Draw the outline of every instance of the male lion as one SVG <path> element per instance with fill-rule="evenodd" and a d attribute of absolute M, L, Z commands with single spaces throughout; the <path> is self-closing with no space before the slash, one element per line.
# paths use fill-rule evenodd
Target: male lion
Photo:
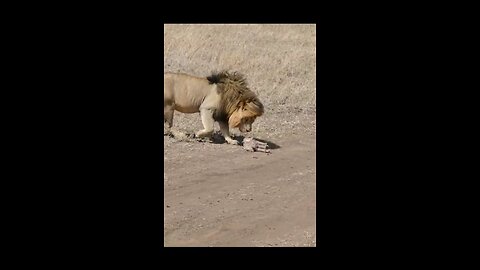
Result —
<path fill-rule="evenodd" d="M 174 110 L 184 113 L 193 113 L 200 112 L 202 122 L 204 129 L 196 132 L 195 136 L 199 138 L 209 137 L 213 134 L 214 128 L 214 121 L 218 122 L 222 133 L 227 143 L 232 144 L 238 144 L 238 141 L 230 138 L 229 128 L 238 128 L 242 132 L 250 132 L 252 129 L 252 124 L 258 116 L 262 115 L 264 111 L 264 107 L 255 94 L 248 88 L 244 76 L 238 73 L 223 72 L 215 73 L 206 78 L 197 77 L 185 74 L 173 73 L 164 73 L 164 121 L 168 126 L 168 130 L 167 134 L 170 134 L 173 123 Z"/>

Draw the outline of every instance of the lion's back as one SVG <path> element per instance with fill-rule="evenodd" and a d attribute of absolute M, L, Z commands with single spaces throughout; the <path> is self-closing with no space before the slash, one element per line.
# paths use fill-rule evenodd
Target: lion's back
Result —
<path fill-rule="evenodd" d="M 193 113 L 198 112 L 200 107 L 204 101 L 214 90 L 216 86 L 210 84 L 206 78 L 202 78 L 180 73 L 164 73 L 164 99 L 169 98 L 173 98 L 175 105 L 175 109 L 180 112 L 187 113 Z"/>

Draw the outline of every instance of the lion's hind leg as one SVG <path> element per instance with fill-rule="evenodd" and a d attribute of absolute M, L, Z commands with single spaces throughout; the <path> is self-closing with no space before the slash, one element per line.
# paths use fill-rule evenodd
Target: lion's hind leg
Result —
<path fill-rule="evenodd" d="M 171 129 L 173 125 L 174 108 L 174 104 L 165 102 L 164 107 L 164 125 L 167 124 L 166 130 L 164 133 L 164 135 L 171 135 Z"/>
<path fill-rule="evenodd" d="M 170 103 L 172 104 L 165 104 L 164 107 L 164 127 L 166 123 L 166 126 L 164 132 L 164 136 L 170 136 L 176 139 L 177 140 L 183 141 L 187 140 L 189 136 L 183 132 L 179 131 L 174 128 L 173 127 L 174 107 L 174 103 Z"/>

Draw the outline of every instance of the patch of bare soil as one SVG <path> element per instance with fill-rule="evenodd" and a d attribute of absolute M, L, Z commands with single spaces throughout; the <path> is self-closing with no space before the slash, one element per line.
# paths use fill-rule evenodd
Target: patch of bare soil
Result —
<path fill-rule="evenodd" d="M 307 246 L 316 246 L 316 161 L 315 112 L 283 111 L 260 117 L 254 125 L 258 124 L 261 128 L 252 134 L 257 139 L 268 142 L 272 153 L 248 152 L 241 147 L 215 142 L 183 141 L 164 136 L 164 163 L 165 167 L 164 180 L 164 246 L 230 247 Z M 200 122 L 199 116 L 195 114 L 196 121 Z M 186 121 L 180 119 L 180 126 Z M 241 141 L 242 137 L 236 136 Z"/>

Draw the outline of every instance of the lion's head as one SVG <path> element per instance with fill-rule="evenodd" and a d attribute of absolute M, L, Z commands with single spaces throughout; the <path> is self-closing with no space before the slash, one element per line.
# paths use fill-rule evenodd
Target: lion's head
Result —
<path fill-rule="evenodd" d="M 255 93 L 250 90 L 243 75 L 237 72 L 231 73 L 224 71 L 219 73 L 215 73 L 207 78 L 211 84 L 218 84 L 221 97 L 221 105 L 219 111 L 216 112 L 217 118 L 228 122 L 230 128 L 238 128 L 242 132 L 250 132 L 252 129 L 252 125 L 255 120 L 264 113 L 264 106 L 257 97 Z"/>

